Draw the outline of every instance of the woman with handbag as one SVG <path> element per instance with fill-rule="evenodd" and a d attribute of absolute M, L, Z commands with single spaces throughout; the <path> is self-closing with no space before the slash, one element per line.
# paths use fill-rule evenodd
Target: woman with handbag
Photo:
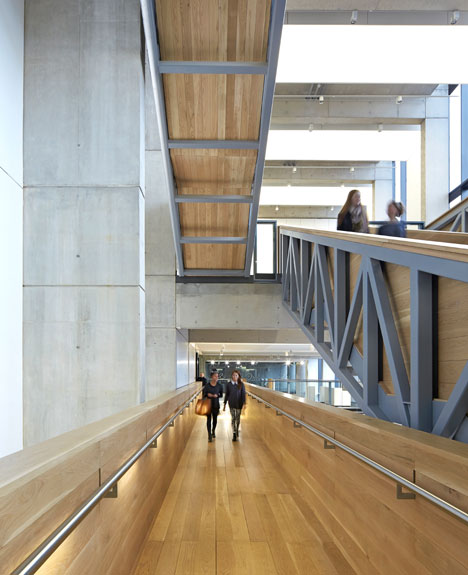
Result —
<path fill-rule="evenodd" d="M 233 370 L 231 377 L 231 381 L 227 384 L 226 389 L 223 411 L 226 409 L 226 403 L 229 403 L 231 415 L 233 436 L 232 440 L 236 441 L 239 434 L 240 420 L 242 409 L 245 408 L 246 402 L 246 396 L 245 387 L 242 380 L 240 372 L 237 370 Z"/>
<path fill-rule="evenodd" d="M 217 419 L 220 408 L 219 398 L 223 396 L 223 389 L 220 383 L 218 383 L 218 372 L 214 371 L 211 374 L 210 382 L 203 388 L 203 398 L 207 397 L 211 399 L 211 409 L 210 413 L 206 415 L 207 419 L 208 441 L 212 443 L 212 438 L 216 438 L 215 432 L 217 424 Z"/>

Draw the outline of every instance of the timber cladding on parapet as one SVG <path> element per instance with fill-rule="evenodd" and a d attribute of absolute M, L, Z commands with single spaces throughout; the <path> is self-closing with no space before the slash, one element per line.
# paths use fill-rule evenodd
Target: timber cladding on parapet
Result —
<path fill-rule="evenodd" d="M 252 418 L 258 433 L 280 465 L 288 484 L 294 486 L 299 507 L 310 523 L 320 521 L 357 573 L 391 575 L 398 573 L 468 573 L 468 559 L 465 552 L 468 526 L 419 496 L 414 500 L 400 500 L 396 498 L 396 486 L 394 482 L 339 448 L 324 450 L 322 440 L 304 428 L 297 428 L 285 417 L 277 417 L 274 409 L 267 409 L 250 397 L 248 409 L 254 412 Z M 287 412 L 301 413 L 301 420 L 321 429 L 328 428 L 328 434 L 399 474 L 410 479 L 464 510 L 468 510 L 467 482 L 468 472 L 468 446 L 445 439 L 363 416 L 293 398 L 254 386 L 247 386 L 249 390 Z"/>
<path fill-rule="evenodd" d="M 200 387 L 194 384 L 161 401 L 150 402 L 4 458 L 0 463 L 0 563 L 2 572 L 9 573 L 73 512 L 130 456 L 139 449 L 156 430 Z M 174 427 L 168 428 L 158 439 L 158 449 L 149 449 L 118 482 L 118 499 L 103 499 L 87 516 L 37 573 L 50 575 L 94 573 L 131 573 L 152 523 L 159 509 L 195 420 L 193 409 L 185 409 L 183 417 L 178 417 Z"/>

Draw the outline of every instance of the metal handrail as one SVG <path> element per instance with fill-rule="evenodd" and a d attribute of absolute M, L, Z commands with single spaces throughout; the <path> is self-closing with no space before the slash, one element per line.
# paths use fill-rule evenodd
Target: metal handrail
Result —
<path fill-rule="evenodd" d="M 339 448 L 395 481 L 396 483 L 421 496 L 468 524 L 468 513 L 467 513 L 419 486 L 355 450 L 297 418 L 247 390 L 248 395 L 280 413 L 301 426 L 322 438 L 326 442 Z"/>
<path fill-rule="evenodd" d="M 61 525 L 12 572 L 11 575 L 30 575 L 36 572 L 39 568 L 50 556 L 97 504 L 118 482 L 122 477 L 154 442 L 190 404 L 202 390 L 198 390 L 190 398 L 162 427 L 109 478 L 71 515 L 61 523 Z"/>

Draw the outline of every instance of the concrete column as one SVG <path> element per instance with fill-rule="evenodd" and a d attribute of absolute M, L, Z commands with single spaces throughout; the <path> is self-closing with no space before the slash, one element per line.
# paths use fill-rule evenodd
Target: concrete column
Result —
<path fill-rule="evenodd" d="M 298 379 L 305 380 L 306 378 L 306 366 L 305 362 L 301 366 L 301 363 L 299 361 L 296 365 L 296 378 Z"/>
<path fill-rule="evenodd" d="M 16 0 L 3 0 L 0 10 L 0 90 L 0 260 L 3 272 L 0 286 L 0 458 L 23 448 L 22 348 L 22 297 L 23 281 L 22 270 L 23 168 L 23 116 L 24 8 L 23 3 Z"/>
<path fill-rule="evenodd" d="M 287 379 L 288 377 L 288 367 L 287 365 L 283 363 L 281 366 L 280 378 L 283 379 Z"/>
<path fill-rule="evenodd" d="M 177 350 L 176 305 L 176 288 L 175 279 L 176 267 L 174 243 L 169 206 L 169 192 L 165 180 L 160 141 L 156 118 L 156 112 L 149 68 L 147 63 L 146 68 L 145 104 L 146 112 L 146 208 L 145 213 L 146 247 L 146 396 L 149 400 L 176 388 L 177 374 L 176 366 Z M 186 328 L 187 324 L 179 326 Z"/>
<path fill-rule="evenodd" d="M 24 423 L 25 445 L 30 445 L 133 406 L 144 398 L 144 128 L 140 9 L 138 0 L 25 0 L 24 163 Z"/>
<path fill-rule="evenodd" d="M 386 209 L 388 202 L 392 200 L 393 191 L 394 187 L 392 162 L 380 162 L 378 167 L 376 169 L 376 178 L 374 182 L 373 189 L 374 204 L 373 209 L 374 215 L 369 214 L 369 219 L 372 220 L 382 221 L 387 219 Z"/>
<path fill-rule="evenodd" d="M 448 209 L 449 178 L 449 101 L 447 87 L 437 89 L 435 95 L 440 97 L 428 99 L 427 103 L 426 118 L 422 125 L 421 140 L 421 214 L 422 220 L 429 222 L 435 219 Z"/>

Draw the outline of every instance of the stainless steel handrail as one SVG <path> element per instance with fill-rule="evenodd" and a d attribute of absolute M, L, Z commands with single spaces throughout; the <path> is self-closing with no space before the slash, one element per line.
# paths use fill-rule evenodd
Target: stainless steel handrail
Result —
<path fill-rule="evenodd" d="M 13 575 L 30 575 L 36 572 L 39 568 L 71 533 L 86 516 L 97 504 L 118 482 L 122 477 L 151 445 L 172 423 L 190 404 L 202 390 L 200 389 L 192 395 L 188 401 L 136 452 L 70 516 L 37 548 L 10 574 Z"/>
<path fill-rule="evenodd" d="M 341 449 L 385 475 L 414 493 L 420 495 L 434 504 L 455 516 L 468 524 L 468 513 L 467 513 L 419 486 L 362 454 L 301 420 L 288 413 L 247 390 L 248 395 L 270 407 L 306 429 L 319 436 L 329 443 Z"/>

